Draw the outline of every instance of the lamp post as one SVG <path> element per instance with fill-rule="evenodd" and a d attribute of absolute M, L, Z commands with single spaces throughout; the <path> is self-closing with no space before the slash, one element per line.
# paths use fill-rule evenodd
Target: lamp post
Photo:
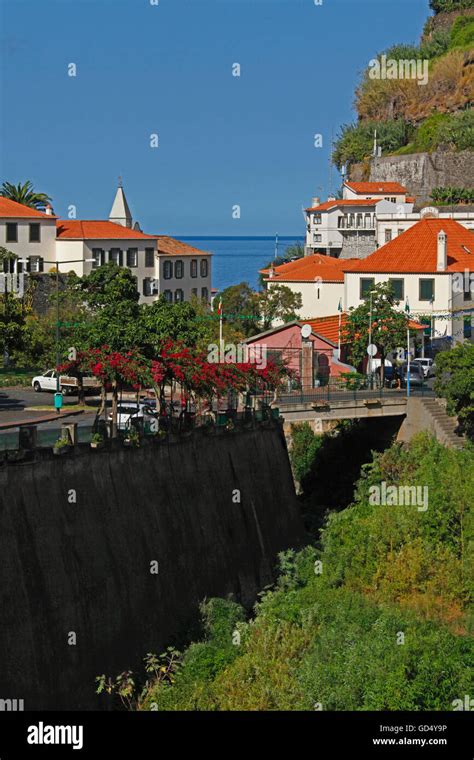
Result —
<path fill-rule="evenodd" d="M 409 302 L 407 296 L 405 307 L 405 311 L 407 315 L 407 397 L 411 396 L 410 395 L 410 369 L 411 365 L 410 358 L 410 324 L 409 317 L 410 311 Z"/>
<path fill-rule="evenodd" d="M 372 296 L 376 293 L 372 289 L 369 294 L 369 346 L 372 345 Z M 370 388 L 372 389 L 373 385 L 372 370 L 372 355 L 369 355 L 369 366 Z"/>
<path fill-rule="evenodd" d="M 60 394 L 60 377 L 57 370 L 60 364 L 60 319 L 59 296 L 59 264 L 67 264 L 86 263 L 95 262 L 94 257 L 89 259 L 73 260 L 67 260 L 59 262 L 57 261 L 43 261 L 43 263 L 50 264 L 55 266 L 56 274 L 56 392 Z"/>

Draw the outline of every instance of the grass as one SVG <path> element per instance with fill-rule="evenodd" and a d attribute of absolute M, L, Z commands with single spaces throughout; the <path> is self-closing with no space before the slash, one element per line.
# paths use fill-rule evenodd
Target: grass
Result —
<path fill-rule="evenodd" d="M 94 411 L 96 407 L 78 404 L 64 404 L 62 408 L 63 411 L 71 412 L 72 411 Z M 55 409 L 53 401 L 50 405 L 33 406 L 25 407 L 25 411 L 51 411 Z"/>
<path fill-rule="evenodd" d="M 10 368 L 0 367 L 0 388 L 12 387 L 15 386 L 26 387 L 31 385 L 32 378 L 36 372 L 36 370 L 15 368 Z"/>

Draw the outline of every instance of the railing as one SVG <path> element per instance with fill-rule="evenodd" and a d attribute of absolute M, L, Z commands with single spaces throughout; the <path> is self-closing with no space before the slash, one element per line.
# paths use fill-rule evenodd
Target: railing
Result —
<path fill-rule="evenodd" d="M 279 406 L 283 407 L 294 404 L 342 402 L 347 401 L 359 401 L 363 399 L 376 399 L 405 398 L 409 395 L 406 387 L 397 388 L 383 387 L 368 379 L 359 384 L 335 381 L 313 388 L 300 389 L 279 393 L 277 401 Z M 412 385 L 410 389 L 410 395 L 432 397 L 435 393 L 424 383 L 420 386 Z"/>

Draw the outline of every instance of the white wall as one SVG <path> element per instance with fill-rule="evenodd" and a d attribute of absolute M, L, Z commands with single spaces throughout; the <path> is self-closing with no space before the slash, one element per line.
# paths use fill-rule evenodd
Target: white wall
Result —
<path fill-rule="evenodd" d="M 434 337 L 452 336 L 455 341 L 462 342 L 463 336 L 461 328 L 462 317 L 456 317 L 442 318 L 442 315 L 448 314 L 457 309 L 466 309 L 474 306 L 474 301 L 464 301 L 462 293 L 456 294 L 452 292 L 452 273 L 416 274 L 373 274 L 365 273 L 345 273 L 344 306 L 346 310 L 357 307 L 363 302 L 360 298 L 360 280 L 366 278 L 373 278 L 376 284 L 386 282 L 391 278 L 404 280 L 405 286 L 404 298 L 400 303 L 398 308 L 403 311 L 407 297 L 410 308 L 410 315 L 415 319 L 422 316 L 433 316 Z M 435 279 L 435 296 L 433 304 L 419 299 L 419 279 Z"/>
<path fill-rule="evenodd" d="M 0 218 L 0 246 L 3 246 L 14 253 L 23 258 L 31 256 L 39 256 L 48 261 L 55 261 L 56 219 L 47 219 L 39 217 L 21 218 Z M 29 227 L 30 223 L 40 223 L 40 242 L 29 242 Z M 17 223 L 17 242 L 7 242 L 6 237 L 6 223 Z M 48 267 L 45 263 L 45 271 Z"/>
<path fill-rule="evenodd" d="M 292 292 L 301 294 L 302 298 L 302 306 L 297 312 L 299 319 L 309 319 L 337 314 L 340 300 L 344 295 L 344 287 L 343 283 L 324 282 L 319 284 L 314 282 L 285 282 L 280 280 L 277 282 L 268 282 L 267 286 L 271 288 L 279 285 L 288 287 Z"/>

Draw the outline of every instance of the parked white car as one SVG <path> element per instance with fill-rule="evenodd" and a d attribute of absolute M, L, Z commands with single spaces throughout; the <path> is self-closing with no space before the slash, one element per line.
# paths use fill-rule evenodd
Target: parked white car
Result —
<path fill-rule="evenodd" d="M 46 371 L 42 374 L 38 376 L 33 377 L 32 382 L 32 386 L 35 392 L 48 391 L 57 391 L 57 375 L 56 371 L 51 369 Z"/>
<path fill-rule="evenodd" d="M 128 430 L 130 427 L 132 418 L 133 419 L 143 420 L 143 422 L 147 422 L 157 418 L 156 411 L 151 406 L 142 403 L 122 402 L 117 409 L 117 428 L 120 430 Z M 108 420 L 112 422 L 112 412 L 110 411 L 108 415 Z"/>
<path fill-rule="evenodd" d="M 424 375 L 426 378 L 429 377 L 434 376 L 435 372 L 435 364 L 432 358 L 416 358 L 412 360 L 412 364 L 420 365 L 423 369 Z"/>

